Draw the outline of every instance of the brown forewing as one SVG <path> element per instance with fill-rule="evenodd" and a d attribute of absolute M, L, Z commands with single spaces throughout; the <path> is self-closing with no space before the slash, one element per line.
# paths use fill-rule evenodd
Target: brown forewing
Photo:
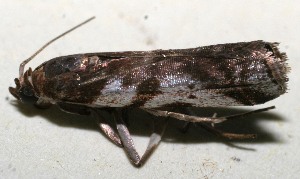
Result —
<path fill-rule="evenodd" d="M 55 58 L 44 63 L 33 72 L 33 76 L 43 76 L 36 88 L 40 91 L 41 97 L 46 97 L 58 101 L 90 105 L 98 107 L 121 107 L 130 106 L 154 108 L 165 106 L 213 106 L 236 105 L 249 105 L 260 104 L 275 98 L 282 94 L 286 91 L 286 74 L 287 68 L 285 63 L 286 57 L 276 49 L 276 44 L 258 41 L 217 45 L 188 49 L 121 52 L 94 53 L 73 55 Z"/>

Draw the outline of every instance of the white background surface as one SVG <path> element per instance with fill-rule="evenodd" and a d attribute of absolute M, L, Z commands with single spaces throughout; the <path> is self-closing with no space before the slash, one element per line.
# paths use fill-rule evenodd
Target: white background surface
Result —
<path fill-rule="evenodd" d="M 176 0 L 128 1 L 85 1 L 81 0 L 65 1 L 1 0 L 0 15 L 1 64 L 0 85 L 0 178 L 149 178 L 287 178 L 297 178 L 300 173 L 299 137 L 300 121 L 299 87 L 300 31 L 300 2 L 295 0 L 277 1 L 266 0 L 240 1 L 235 0 L 227 1 Z M 193 128 L 186 134 L 179 133 L 176 121 L 171 121 L 163 141 L 145 165 L 139 169 L 132 166 L 128 160 L 123 150 L 110 143 L 99 131 L 91 118 L 66 114 L 55 108 L 41 110 L 18 103 L 8 92 L 8 86 L 15 86 L 13 79 L 17 77 L 19 64 L 50 39 L 91 16 L 97 16 L 96 20 L 68 35 L 49 47 L 27 66 L 35 67 L 45 61 L 58 56 L 79 53 L 91 52 L 180 48 L 187 48 L 213 44 L 256 40 L 275 41 L 281 42 L 280 49 L 287 53 L 292 70 L 289 76 L 289 89 L 288 93 L 263 105 L 245 108 L 249 110 L 267 106 L 276 105 L 275 110 L 218 126 L 227 131 L 235 132 L 258 133 L 259 137 L 255 140 L 237 141 L 230 142 L 224 139 L 219 139 L 199 128 Z M 151 129 L 150 117 L 143 113 L 131 114 L 130 126 L 139 151 L 144 151 Z"/>

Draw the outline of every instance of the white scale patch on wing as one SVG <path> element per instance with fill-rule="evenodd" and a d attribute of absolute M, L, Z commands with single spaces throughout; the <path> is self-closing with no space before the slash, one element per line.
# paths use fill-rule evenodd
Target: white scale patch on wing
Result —
<path fill-rule="evenodd" d="M 130 86 L 127 88 L 122 87 L 122 83 L 120 79 L 114 79 L 109 82 L 101 92 L 101 94 L 93 104 L 97 106 L 106 107 L 122 107 L 130 105 L 132 101 L 132 99 L 136 94 L 136 90 L 134 86 Z"/>
<path fill-rule="evenodd" d="M 148 108 L 158 108 L 164 106 L 172 106 L 172 103 L 175 107 L 177 105 L 176 104 L 185 106 L 184 105 L 184 104 L 196 107 L 209 107 L 228 106 L 241 105 L 241 103 L 240 103 L 234 99 L 223 95 L 224 94 L 218 94 L 211 92 L 213 91 L 205 90 L 198 90 L 196 91 L 184 86 L 178 86 L 180 87 L 168 88 L 162 88 L 159 90 L 163 93 L 156 96 L 152 99 L 146 102 L 143 107 Z M 196 84 L 195 89 L 200 89 Z M 192 98 L 189 96 L 193 96 Z"/>
<path fill-rule="evenodd" d="M 178 84 L 191 84 L 195 83 L 195 81 L 191 79 L 190 75 L 186 75 L 182 76 L 184 75 L 178 73 L 177 75 L 169 74 L 171 75 L 164 75 L 167 76 L 163 79 L 160 79 L 160 87 L 163 88 L 172 88 L 172 86 L 176 86 Z"/>

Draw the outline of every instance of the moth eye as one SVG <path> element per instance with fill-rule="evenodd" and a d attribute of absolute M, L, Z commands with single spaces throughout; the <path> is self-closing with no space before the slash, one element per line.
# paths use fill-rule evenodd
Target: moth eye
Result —
<path fill-rule="evenodd" d="M 22 87 L 19 92 L 19 95 L 22 102 L 30 104 L 35 104 L 37 101 L 38 99 L 39 98 L 35 97 L 33 89 L 32 89 L 28 87 Z"/>
<path fill-rule="evenodd" d="M 33 96 L 34 95 L 32 90 L 27 87 L 24 87 L 22 91 L 24 95 L 29 96 Z"/>

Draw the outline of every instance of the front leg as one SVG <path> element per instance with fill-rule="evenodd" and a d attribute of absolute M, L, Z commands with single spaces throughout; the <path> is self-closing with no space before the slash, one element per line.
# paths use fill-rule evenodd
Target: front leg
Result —
<path fill-rule="evenodd" d="M 93 115 L 101 131 L 115 144 L 120 147 L 123 147 L 122 143 L 118 134 L 113 128 L 114 127 L 111 127 L 110 123 L 106 118 L 101 115 L 100 111 L 96 109 L 96 110 L 91 109 Z"/>

